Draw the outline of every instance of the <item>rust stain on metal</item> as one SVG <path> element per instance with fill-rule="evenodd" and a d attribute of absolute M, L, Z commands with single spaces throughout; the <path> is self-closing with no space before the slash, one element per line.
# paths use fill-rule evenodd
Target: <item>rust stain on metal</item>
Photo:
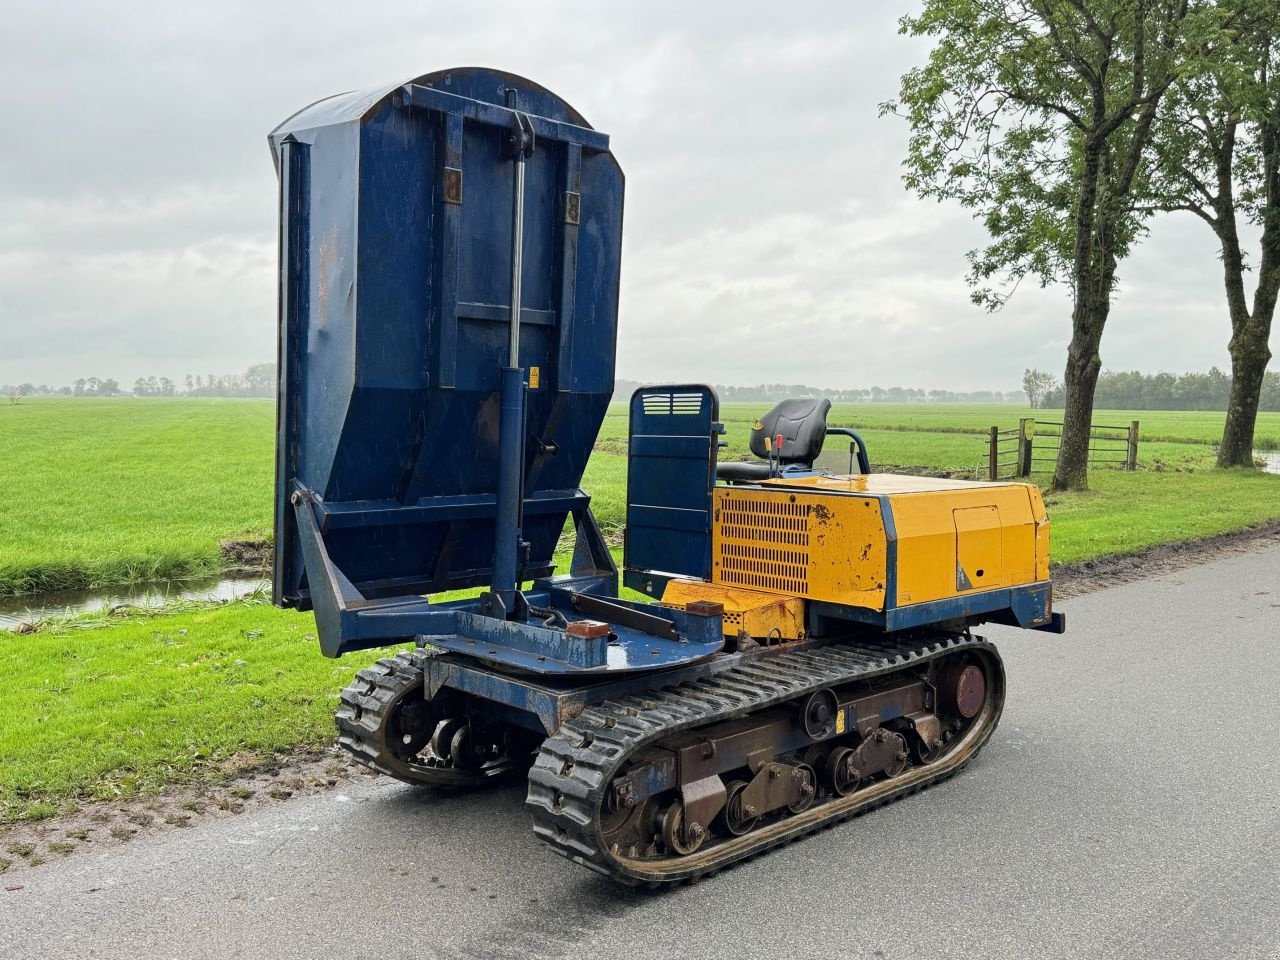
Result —
<path fill-rule="evenodd" d="M 582 638 L 594 638 L 608 635 L 610 631 L 609 624 L 600 621 L 584 619 L 570 623 L 565 632 L 571 636 Z"/>
<path fill-rule="evenodd" d="M 454 167 L 445 167 L 443 181 L 443 199 L 446 204 L 461 205 L 463 194 L 463 173 L 461 169 Z"/>
<path fill-rule="evenodd" d="M 317 314 L 320 318 L 324 318 L 327 312 L 327 303 L 329 295 L 330 273 L 337 265 L 337 229 L 336 224 L 323 234 L 320 240 L 317 275 Z"/>

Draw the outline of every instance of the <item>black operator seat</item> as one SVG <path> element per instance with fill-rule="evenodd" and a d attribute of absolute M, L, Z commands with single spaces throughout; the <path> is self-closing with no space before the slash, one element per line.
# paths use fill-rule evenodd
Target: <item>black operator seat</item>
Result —
<path fill-rule="evenodd" d="M 730 482 L 751 482 L 768 479 L 770 475 L 769 451 L 766 447 L 766 437 L 772 442 L 779 434 L 783 438 L 780 453 L 774 450 L 774 455 L 783 467 L 796 464 L 809 469 L 822 451 L 826 430 L 826 420 L 831 404 L 826 398 L 797 398 L 783 400 L 758 420 L 750 435 L 749 448 L 760 461 L 718 462 L 716 470 L 716 478 Z"/>

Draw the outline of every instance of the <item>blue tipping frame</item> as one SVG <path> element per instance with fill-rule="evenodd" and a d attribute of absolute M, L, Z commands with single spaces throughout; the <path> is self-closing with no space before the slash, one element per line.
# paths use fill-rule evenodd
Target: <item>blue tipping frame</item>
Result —
<path fill-rule="evenodd" d="M 616 571 L 598 568 L 599 553 L 608 549 L 589 540 L 585 550 L 593 565 L 566 576 L 536 581 L 526 600 L 529 606 L 557 611 L 559 622 L 542 622 L 545 612 L 513 619 L 492 615 L 488 597 L 434 603 L 422 597 L 400 595 L 381 600 L 366 596 L 352 584 L 328 553 L 318 515 L 322 506 L 315 493 L 297 486 L 290 498 L 299 533 L 322 652 L 328 656 L 424 637 L 434 645 L 481 660 L 538 674 L 623 673 L 684 665 L 715 655 L 723 646 L 722 617 L 615 599 L 609 601 L 623 621 L 630 610 L 671 625 L 663 636 L 636 626 L 612 623 L 608 636 L 586 637 L 567 634 L 562 627 L 576 620 L 590 619 L 575 613 L 575 596 L 616 588 Z M 581 522 L 595 528 L 584 508 Z"/>

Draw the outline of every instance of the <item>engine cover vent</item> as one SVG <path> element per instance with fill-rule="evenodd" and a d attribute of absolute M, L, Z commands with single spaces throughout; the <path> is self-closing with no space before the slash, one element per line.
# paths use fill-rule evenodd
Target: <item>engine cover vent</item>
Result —
<path fill-rule="evenodd" d="M 718 582 L 803 597 L 807 595 L 810 539 L 809 520 L 811 505 L 804 502 L 791 502 L 783 498 L 753 499 L 735 497 L 720 501 L 717 527 L 715 577 Z"/>

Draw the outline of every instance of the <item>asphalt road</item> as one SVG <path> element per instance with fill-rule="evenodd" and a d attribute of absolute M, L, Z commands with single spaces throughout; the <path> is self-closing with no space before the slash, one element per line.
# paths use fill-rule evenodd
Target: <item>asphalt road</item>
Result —
<path fill-rule="evenodd" d="M 1280 547 L 1066 601 L 1071 632 L 1060 638 L 993 629 L 1008 663 L 1009 699 L 1001 726 L 978 759 L 959 778 L 694 885 L 653 894 L 615 887 L 541 848 L 529 831 L 518 786 L 479 796 L 447 798 L 381 780 L 63 861 L 22 874 L 23 891 L 0 894 L 0 957 L 549 958 L 961 957 L 1280 958 Z"/>

